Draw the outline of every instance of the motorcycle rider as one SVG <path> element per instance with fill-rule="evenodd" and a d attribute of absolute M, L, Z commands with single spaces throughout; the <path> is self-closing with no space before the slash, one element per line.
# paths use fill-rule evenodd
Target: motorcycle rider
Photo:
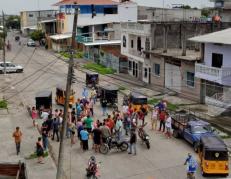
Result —
<path fill-rule="evenodd" d="M 98 167 L 96 162 L 96 158 L 93 156 L 91 156 L 88 162 L 88 167 L 86 169 L 87 173 L 86 176 L 89 177 L 98 175 Z"/>
<path fill-rule="evenodd" d="M 188 156 L 185 161 L 184 165 L 188 164 L 187 165 L 187 177 L 190 178 L 195 178 L 195 177 L 194 175 L 197 169 L 197 163 L 196 161 L 191 154 L 192 153 L 188 153 Z"/>

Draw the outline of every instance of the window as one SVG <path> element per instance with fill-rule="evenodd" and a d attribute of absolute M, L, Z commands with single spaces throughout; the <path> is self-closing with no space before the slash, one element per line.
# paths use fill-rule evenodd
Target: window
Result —
<path fill-rule="evenodd" d="M 132 40 L 131 40 L 131 47 L 132 49 L 134 45 L 134 41 Z"/>
<path fill-rule="evenodd" d="M 194 87 L 195 84 L 194 79 L 195 81 L 194 77 L 194 73 L 190 72 L 187 72 L 187 86 Z"/>
<path fill-rule="evenodd" d="M 104 10 L 104 14 L 118 14 L 118 10 L 117 7 L 105 7 Z"/>
<path fill-rule="evenodd" d="M 129 61 L 129 71 L 133 70 L 132 69 L 132 63 L 133 62 Z"/>
<path fill-rule="evenodd" d="M 142 49 L 141 44 L 141 38 L 139 36 L 137 39 L 137 50 L 140 51 L 141 51 L 141 47 Z"/>
<path fill-rule="evenodd" d="M 160 64 L 154 64 L 153 67 L 154 74 L 157 76 L 160 76 Z"/>
<path fill-rule="evenodd" d="M 212 67 L 221 68 L 223 64 L 223 54 L 220 54 L 212 53 Z"/>
<path fill-rule="evenodd" d="M 33 14 L 29 14 L 29 17 L 33 17 Z"/>
<path fill-rule="evenodd" d="M 62 30 L 64 30 L 64 23 L 62 21 Z"/>
<path fill-rule="evenodd" d="M 127 37 L 123 36 L 123 47 L 126 47 L 126 38 Z"/>
<path fill-rule="evenodd" d="M 144 68 L 144 76 L 146 79 L 148 75 L 148 71 L 147 68 Z"/>

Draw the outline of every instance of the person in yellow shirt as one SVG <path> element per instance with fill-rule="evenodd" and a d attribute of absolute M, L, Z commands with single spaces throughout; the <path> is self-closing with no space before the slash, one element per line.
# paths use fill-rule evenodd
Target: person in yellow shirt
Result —
<path fill-rule="evenodd" d="M 21 132 L 19 127 L 16 127 L 16 129 L 12 136 L 14 137 L 16 146 L 16 151 L 17 155 L 18 155 L 20 151 L 20 147 L 22 136 L 22 132 Z"/>

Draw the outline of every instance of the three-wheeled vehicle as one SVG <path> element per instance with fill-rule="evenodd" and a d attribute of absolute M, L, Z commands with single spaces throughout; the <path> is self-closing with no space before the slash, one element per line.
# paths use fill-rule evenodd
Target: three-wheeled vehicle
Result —
<path fill-rule="evenodd" d="M 55 99 L 57 104 L 62 105 L 66 104 L 65 103 L 65 94 L 66 90 L 65 92 L 65 87 L 60 85 L 57 85 L 56 88 L 56 97 Z M 74 95 L 75 93 L 72 89 L 71 91 L 69 102 L 70 106 L 71 105 L 75 103 L 75 99 Z"/>
<path fill-rule="evenodd" d="M 118 101 L 118 87 L 117 87 L 113 85 L 109 84 L 107 85 L 99 86 L 98 90 L 98 94 L 97 95 L 100 99 L 101 104 L 104 99 L 107 103 L 108 104 L 112 106 L 117 105 Z"/>
<path fill-rule="evenodd" d="M 91 72 L 87 72 L 86 75 L 86 86 L 91 87 L 96 87 L 96 86 L 99 82 L 99 74 L 97 73 Z"/>
<path fill-rule="evenodd" d="M 200 142 L 199 149 L 199 153 L 200 163 L 201 167 L 202 175 L 211 174 L 221 174 L 227 176 L 228 176 L 229 172 L 229 167 L 228 150 L 226 145 L 222 139 L 217 136 L 202 136 Z"/>
<path fill-rule="evenodd" d="M 129 96 L 129 103 L 132 105 L 132 109 L 140 110 L 141 106 L 143 105 L 143 106 L 146 110 L 147 112 L 148 110 L 147 97 L 136 92 L 131 92 Z"/>
<path fill-rule="evenodd" d="M 47 111 L 45 112 L 51 113 L 52 111 L 52 92 L 50 91 L 41 91 L 37 93 L 35 98 L 36 104 L 36 109 L 39 113 L 40 116 L 42 111 Z"/>

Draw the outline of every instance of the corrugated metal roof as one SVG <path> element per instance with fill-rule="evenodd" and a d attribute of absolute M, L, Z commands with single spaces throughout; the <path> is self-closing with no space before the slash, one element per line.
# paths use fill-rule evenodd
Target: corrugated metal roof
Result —
<path fill-rule="evenodd" d="M 231 45 L 231 28 L 227 29 L 220 31 L 212 33 L 211 33 L 204 35 L 198 36 L 191 38 L 188 39 L 188 40 L 196 42 L 205 43 L 213 43 L 224 44 Z"/>
<path fill-rule="evenodd" d="M 54 6 L 67 5 L 74 4 L 75 2 L 79 5 L 93 5 L 91 4 L 98 5 L 113 5 L 120 4 L 111 0 L 64 0 L 59 2 L 55 4 L 54 5 Z"/>

